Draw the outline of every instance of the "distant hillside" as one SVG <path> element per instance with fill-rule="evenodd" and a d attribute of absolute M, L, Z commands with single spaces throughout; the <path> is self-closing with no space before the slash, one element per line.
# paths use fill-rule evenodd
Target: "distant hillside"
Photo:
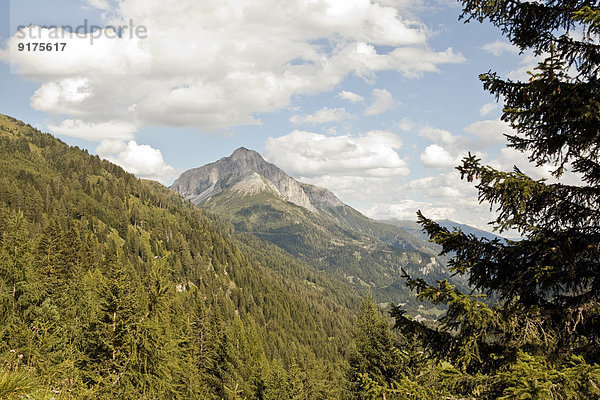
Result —
<path fill-rule="evenodd" d="M 287 397 L 288 374 L 303 382 L 302 397 L 314 399 L 344 398 L 344 364 L 360 299 L 347 283 L 337 281 L 279 249 L 252 236 L 231 237 L 231 225 L 199 209 L 157 182 L 140 180 L 119 167 L 9 117 L 0 114 L 0 387 L 4 389 L 13 381 L 26 398 L 79 398 L 167 399 L 171 398 L 230 399 L 233 391 L 249 399 L 260 399 L 267 390 L 274 399 Z"/>
<path fill-rule="evenodd" d="M 325 271 L 331 276 L 351 283 L 360 294 L 370 289 L 380 302 L 413 303 L 414 297 L 405 286 L 401 270 L 405 269 L 412 274 L 429 280 L 450 279 L 442 261 L 436 257 L 435 246 L 389 224 L 380 223 L 370 219 L 343 203 L 330 190 L 299 182 L 274 165 L 267 162 L 256 151 L 240 148 L 231 155 L 210 164 L 184 172 L 174 183 L 171 188 L 201 207 L 220 216 L 234 225 L 237 232 L 251 233 L 274 244 L 318 269 Z"/>

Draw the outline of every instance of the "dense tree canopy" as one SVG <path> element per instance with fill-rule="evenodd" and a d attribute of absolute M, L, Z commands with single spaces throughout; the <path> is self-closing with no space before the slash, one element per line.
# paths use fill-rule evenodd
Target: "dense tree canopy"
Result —
<path fill-rule="evenodd" d="M 204 212 L 158 183 L 140 180 L 107 161 L 103 161 L 9 117 L 0 115 L 0 322 L 0 399 L 13 399 L 28 395 L 43 398 L 130 398 L 266 399 L 285 398 L 292 387 L 297 399 L 343 398 L 346 387 L 344 371 L 346 347 L 350 337 L 354 310 L 358 310 L 359 298 L 346 283 L 338 282 L 284 252 L 253 237 L 232 237 L 231 226 Z"/>

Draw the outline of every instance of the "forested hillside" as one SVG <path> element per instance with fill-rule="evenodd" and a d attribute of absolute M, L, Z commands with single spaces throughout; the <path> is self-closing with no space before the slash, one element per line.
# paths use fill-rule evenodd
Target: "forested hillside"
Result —
<path fill-rule="evenodd" d="M 0 355 L 0 399 L 27 394 L 41 398 L 181 398 L 314 399 L 345 398 L 345 361 L 351 336 L 354 310 L 358 309 L 359 299 L 345 283 L 332 281 L 317 270 L 250 236 L 235 242 L 229 235 L 229 227 L 159 184 L 138 179 L 114 165 L 64 143 L 8 116 L 0 116 Z"/>
<path fill-rule="evenodd" d="M 553 167 L 554 181 L 532 179 L 516 167 L 509 173 L 484 164 L 476 155 L 468 154 L 457 168 L 462 178 L 475 185 L 479 199 L 497 212 L 493 225 L 500 233 L 513 229 L 523 236 L 517 241 L 455 231 L 418 213 L 419 223 L 448 259 L 448 269 L 470 285 L 466 291 L 444 276 L 427 275 L 429 264 L 420 249 L 391 255 L 391 247 L 412 246 L 410 242 L 392 243 L 394 233 L 335 206 L 320 214 L 310 198 L 330 202 L 331 196 L 316 187 L 304 187 L 276 171 L 283 190 L 255 175 L 228 175 L 220 183 L 208 181 L 209 192 L 190 193 L 212 199 L 211 209 L 230 221 L 224 222 L 157 183 L 140 180 L 113 164 L 72 147 L 17 120 L 0 115 L 0 399 L 233 399 L 276 400 L 349 399 L 353 400 L 600 399 L 600 80 L 600 4 L 596 1 L 494 1 L 462 0 L 463 19 L 493 23 L 517 48 L 537 54 L 540 62 L 526 81 L 511 81 L 491 72 L 479 76 L 485 89 L 504 102 L 502 120 L 511 126 L 515 134 L 507 137 L 509 147 L 522 151 L 538 166 Z M 387 288 L 405 283 L 415 299 L 443 314 L 434 320 L 415 318 L 405 305 L 391 305 L 389 315 L 381 311 L 375 299 Z M 356 287 L 378 288 L 359 299 Z M 579 179 L 579 184 L 564 183 L 565 172 Z M 293 196 L 277 196 L 294 185 Z M 245 178 L 228 187 L 229 178 Z M 335 252 L 345 246 L 352 253 Z M 364 223 L 358 231 L 347 228 Z"/>
<path fill-rule="evenodd" d="M 432 283 L 439 279 L 447 279 L 463 288 L 467 288 L 465 280 L 451 278 L 445 264 L 446 259 L 437 257 L 438 249 L 426 240 L 419 239 L 397 227 L 374 221 L 342 202 L 329 190 L 297 181 L 275 165 L 267 162 L 258 152 L 240 147 L 233 154 L 206 165 L 186 171 L 175 181 L 171 188 L 200 207 L 218 215 L 233 225 L 236 232 L 249 233 L 273 244 L 314 267 L 327 273 L 331 278 L 351 284 L 359 295 L 370 289 L 375 299 L 384 305 L 390 302 L 406 304 L 415 315 L 419 313 L 433 320 L 443 311 L 439 308 L 423 307 L 405 285 L 403 269 Z"/>

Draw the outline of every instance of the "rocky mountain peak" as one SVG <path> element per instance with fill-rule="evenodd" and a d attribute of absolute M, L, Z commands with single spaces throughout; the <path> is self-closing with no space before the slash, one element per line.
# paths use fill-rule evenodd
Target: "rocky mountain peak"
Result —
<path fill-rule="evenodd" d="M 171 188 L 198 205 L 204 204 L 214 196 L 226 190 L 231 189 L 240 194 L 254 194 L 260 190 L 267 190 L 290 202 L 314 212 L 318 212 L 317 208 L 328 207 L 336 207 L 344 204 L 335 195 L 326 189 L 300 183 L 276 166 L 264 160 L 260 154 L 255 151 L 242 147 L 237 149 L 229 156 L 204 166 L 186 171 L 174 182 Z M 262 178 L 265 182 L 258 178 Z"/>
<path fill-rule="evenodd" d="M 241 148 L 236 149 L 229 158 L 234 159 L 250 159 L 248 158 L 257 159 L 262 159 L 262 156 L 257 152 L 253 150 L 248 149 L 244 147 L 239 147 Z"/>

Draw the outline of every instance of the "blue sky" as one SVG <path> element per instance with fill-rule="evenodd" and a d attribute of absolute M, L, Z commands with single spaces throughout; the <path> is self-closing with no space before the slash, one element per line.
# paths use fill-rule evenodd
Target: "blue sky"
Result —
<path fill-rule="evenodd" d="M 515 163 L 534 176 L 548 176 L 548 169 L 528 167 L 525 156 L 505 148 L 502 134 L 513 132 L 499 120 L 502 108 L 483 90 L 478 75 L 491 69 L 513 79 L 527 79 L 526 71 L 536 64 L 530 55 L 520 55 L 491 25 L 458 21 L 460 4 L 447 0 L 291 0 L 283 1 L 109 0 L 0 0 L 0 112 L 23 120 L 116 163 L 139 176 L 170 184 L 180 172 L 225 157 L 241 146 L 254 149 L 299 180 L 327 187 L 345 202 L 374 218 L 413 219 L 417 208 L 435 218 L 448 218 L 482 227 L 492 218 L 487 206 L 478 206 L 473 185 L 460 181 L 453 167 L 469 149 L 497 168 L 510 169 Z M 117 38 L 103 36 L 90 44 L 90 36 L 62 36 L 67 51 L 49 53 L 17 51 L 18 42 L 51 41 L 51 30 L 41 30 L 43 38 L 16 38 L 17 25 L 81 25 L 84 20 L 103 27 L 132 24 L 146 28 L 148 35 Z"/>

